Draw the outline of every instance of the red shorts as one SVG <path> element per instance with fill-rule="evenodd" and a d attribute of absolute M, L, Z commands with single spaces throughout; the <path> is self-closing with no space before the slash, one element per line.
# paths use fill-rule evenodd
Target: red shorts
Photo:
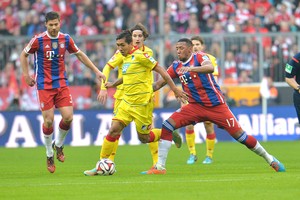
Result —
<path fill-rule="evenodd" d="M 217 106 L 211 107 L 206 107 L 201 105 L 197 103 L 190 103 L 188 104 L 183 106 L 175 112 L 170 116 L 175 122 L 176 124 L 175 129 L 186 126 L 186 125 L 198 123 L 199 122 L 210 121 L 214 123 L 220 127 L 225 129 L 225 130 L 231 134 L 233 134 L 241 130 L 241 127 L 239 123 L 231 111 L 226 104 L 222 104 Z"/>
<path fill-rule="evenodd" d="M 72 97 L 71 95 L 68 87 L 62 87 L 62 88 L 40 90 L 38 90 L 38 96 L 40 107 L 41 110 L 43 111 L 51 109 L 55 105 L 56 108 L 64 107 L 69 106 L 73 106 Z"/>

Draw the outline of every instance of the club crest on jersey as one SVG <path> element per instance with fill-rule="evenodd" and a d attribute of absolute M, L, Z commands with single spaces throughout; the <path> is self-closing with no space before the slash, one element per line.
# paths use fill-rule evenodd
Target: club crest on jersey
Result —
<path fill-rule="evenodd" d="M 134 60 L 135 58 L 135 56 L 133 54 L 131 57 L 131 60 Z"/>
<path fill-rule="evenodd" d="M 209 60 L 209 57 L 207 55 L 203 55 L 205 56 L 202 56 L 203 60 Z"/>
<path fill-rule="evenodd" d="M 122 70 L 122 74 L 125 74 L 130 65 L 129 63 L 125 63 L 124 65 L 123 63 Z"/>
<path fill-rule="evenodd" d="M 153 57 L 149 57 L 149 60 L 152 61 L 150 62 L 154 64 L 156 61 Z"/>
<path fill-rule="evenodd" d="M 145 130 L 150 130 L 151 129 L 151 125 L 142 125 L 142 128 L 140 129 Z"/>
<path fill-rule="evenodd" d="M 52 48 L 57 49 L 58 45 L 58 43 L 56 42 L 52 42 Z"/>
<path fill-rule="evenodd" d="M 287 63 L 285 67 L 285 71 L 288 73 L 291 73 L 293 68 L 292 66 Z"/>
<path fill-rule="evenodd" d="M 60 43 L 60 48 L 64 48 L 65 46 L 65 44 L 64 43 Z"/>

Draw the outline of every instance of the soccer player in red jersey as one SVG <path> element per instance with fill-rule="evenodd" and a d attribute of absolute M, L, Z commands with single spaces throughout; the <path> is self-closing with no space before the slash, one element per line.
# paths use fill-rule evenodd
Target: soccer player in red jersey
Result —
<path fill-rule="evenodd" d="M 47 168 L 49 172 L 54 173 L 55 171 L 55 166 L 53 156 L 55 150 L 57 159 L 61 162 L 64 162 L 63 144 L 71 124 L 73 117 L 73 109 L 72 98 L 69 90 L 64 58 L 67 50 L 71 54 L 75 54 L 80 61 L 94 72 L 100 81 L 105 80 L 105 77 L 84 53 L 77 47 L 72 38 L 68 34 L 60 33 L 60 15 L 56 12 L 48 12 L 45 17 L 45 25 L 47 29 L 46 31 L 35 36 L 31 40 L 22 52 L 20 58 L 23 75 L 27 84 L 32 87 L 32 86 L 36 85 L 40 107 L 43 118 L 43 124 L 42 128 L 44 136 L 47 159 Z M 57 138 L 52 143 L 54 112 L 54 106 L 59 109 L 62 118 L 59 124 L 59 132 Z M 34 54 L 34 68 L 35 74 L 34 79 L 29 73 L 28 55 Z"/>
<path fill-rule="evenodd" d="M 278 172 L 284 172 L 285 168 L 284 165 L 266 151 L 256 139 L 252 136 L 247 134 L 241 127 L 239 123 L 227 105 L 219 86 L 213 76 L 214 66 L 206 53 L 200 52 L 193 53 L 193 46 L 192 41 L 186 38 L 183 38 L 178 41 L 176 45 L 176 49 L 179 60 L 174 62 L 167 70 L 168 73 L 172 79 L 179 78 L 183 89 L 188 96 L 188 104 L 182 107 L 171 115 L 168 119 L 163 122 L 161 138 L 159 144 L 158 161 L 154 168 L 149 169 L 146 174 L 165 174 L 166 172 L 165 166 L 168 153 L 172 143 L 172 131 L 179 128 L 192 124 L 205 121 L 210 121 L 225 129 L 234 139 L 243 144 L 249 149 L 258 155 L 263 157 L 272 168 Z M 165 81 L 161 79 L 153 84 L 154 92 L 165 85 Z"/>

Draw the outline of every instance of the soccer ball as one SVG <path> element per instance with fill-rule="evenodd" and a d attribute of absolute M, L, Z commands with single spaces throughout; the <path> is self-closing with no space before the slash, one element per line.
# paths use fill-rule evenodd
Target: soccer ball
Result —
<path fill-rule="evenodd" d="M 102 175 L 104 176 L 108 175 L 112 175 L 114 174 L 116 170 L 115 169 L 115 163 L 109 159 L 105 158 L 101 159 L 101 160 L 97 162 L 96 167 L 98 175 Z"/>

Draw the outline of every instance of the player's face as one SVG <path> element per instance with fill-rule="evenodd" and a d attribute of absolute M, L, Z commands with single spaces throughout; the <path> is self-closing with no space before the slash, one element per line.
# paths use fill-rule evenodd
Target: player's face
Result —
<path fill-rule="evenodd" d="M 132 49 L 133 45 L 132 47 L 132 43 L 130 44 L 126 43 L 125 38 L 123 38 L 116 41 L 117 48 L 123 56 L 127 56 Z"/>
<path fill-rule="evenodd" d="M 202 45 L 200 41 L 196 40 L 192 40 L 193 46 L 193 52 L 198 52 L 203 50 L 204 49 L 204 45 Z"/>
<path fill-rule="evenodd" d="M 45 25 L 47 29 L 48 34 L 52 37 L 57 37 L 58 35 L 59 30 L 60 32 L 60 21 L 59 19 L 55 19 L 53 20 L 49 20 L 49 21 L 45 23 Z"/>
<path fill-rule="evenodd" d="M 188 43 L 182 42 L 178 42 L 176 45 L 176 49 L 177 55 L 179 60 L 183 62 L 187 61 L 191 56 L 192 52 L 192 46 L 189 47 L 187 44 Z"/>
<path fill-rule="evenodd" d="M 143 32 L 140 30 L 134 30 L 132 33 L 133 44 L 136 48 L 136 46 L 139 48 L 143 46 L 144 44 L 144 39 Z"/>

